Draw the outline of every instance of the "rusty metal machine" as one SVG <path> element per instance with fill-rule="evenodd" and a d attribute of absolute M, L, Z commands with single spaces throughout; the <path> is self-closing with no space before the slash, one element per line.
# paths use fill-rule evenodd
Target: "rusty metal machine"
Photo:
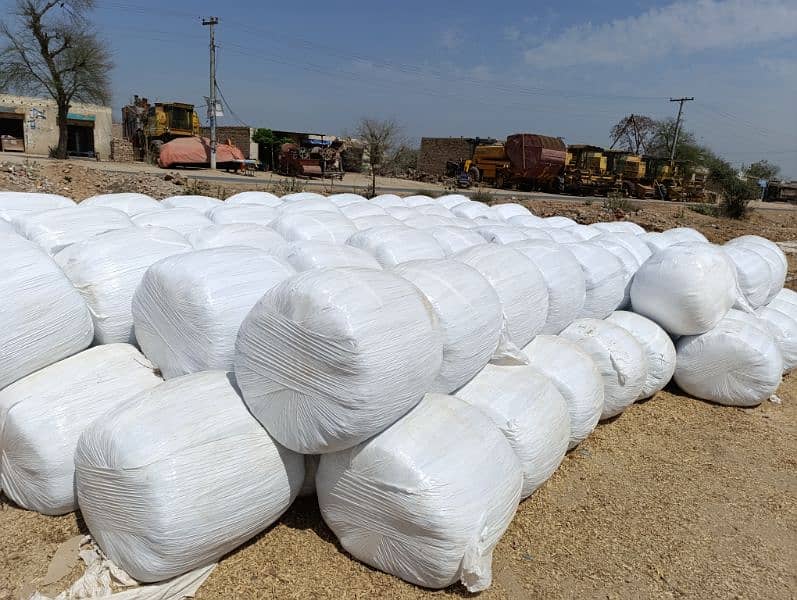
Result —
<path fill-rule="evenodd" d="M 568 146 L 566 164 L 564 174 L 563 189 L 566 193 L 578 195 L 593 195 L 604 196 L 612 192 L 616 192 L 620 190 L 617 178 L 607 171 L 608 160 L 602 147 L 580 144 Z"/>
<path fill-rule="evenodd" d="M 657 194 L 654 186 L 647 183 L 646 178 L 646 164 L 640 156 L 627 151 L 613 150 L 607 150 L 605 153 L 607 157 L 607 171 L 617 178 L 623 195 L 640 198 L 655 198 Z"/>
<path fill-rule="evenodd" d="M 343 179 L 344 173 L 342 166 L 341 154 L 342 142 L 336 141 L 325 147 L 319 146 L 306 147 L 295 143 L 285 143 L 280 146 L 278 165 L 278 173 L 293 177 L 308 178 L 333 178 Z"/>
<path fill-rule="evenodd" d="M 156 162 L 161 146 L 165 143 L 178 138 L 187 137 L 197 137 L 200 133 L 200 123 L 193 104 L 176 102 L 150 104 L 148 99 L 135 95 L 132 104 L 122 107 L 123 136 L 131 141 L 139 159 L 143 160 L 147 158 Z"/>
<path fill-rule="evenodd" d="M 480 180 L 491 183 L 497 187 L 515 186 L 522 189 L 556 189 L 564 168 L 566 155 L 566 146 L 560 138 L 536 134 L 521 133 L 508 136 L 504 144 L 475 146 L 472 165 L 478 169 Z"/>

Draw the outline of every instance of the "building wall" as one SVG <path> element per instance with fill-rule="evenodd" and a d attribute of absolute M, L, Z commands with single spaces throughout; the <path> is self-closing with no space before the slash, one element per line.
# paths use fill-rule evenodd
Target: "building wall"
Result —
<path fill-rule="evenodd" d="M 446 161 L 457 161 L 461 159 L 468 159 L 472 157 L 472 143 L 465 138 L 432 138 L 422 137 L 418 163 L 418 170 L 431 175 L 445 175 Z"/>
<path fill-rule="evenodd" d="M 50 147 L 57 147 L 58 139 L 57 106 L 54 100 L 50 99 L 0 94 L 0 110 L 5 111 L 8 107 L 13 108 L 15 113 L 24 115 L 24 129 L 25 149 L 28 154 L 48 155 Z M 95 151 L 102 160 L 109 160 L 111 155 L 112 121 L 112 111 L 110 107 L 73 102 L 69 109 L 70 113 L 90 116 L 94 116 L 94 145 Z"/>
<path fill-rule="evenodd" d="M 251 140 L 254 130 L 253 128 L 238 126 L 217 126 L 216 130 L 217 140 L 220 143 L 226 143 L 227 138 L 231 140 L 235 146 L 239 148 L 247 159 L 251 159 L 258 160 L 258 145 Z M 210 137 L 210 129 L 204 126 L 201 130 L 202 137 Z"/>

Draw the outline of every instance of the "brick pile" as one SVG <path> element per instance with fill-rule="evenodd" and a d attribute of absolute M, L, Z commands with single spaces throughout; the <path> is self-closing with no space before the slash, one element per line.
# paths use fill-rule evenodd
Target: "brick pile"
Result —
<path fill-rule="evenodd" d="M 121 138 L 112 138 L 111 143 L 111 160 L 115 162 L 132 162 L 136 160 L 136 153 L 131 142 Z"/>
<path fill-rule="evenodd" d="M 417 167 L 420 172 L 431 175 L 445 176 L 446 161 L 457 161 L 463 159 L 468 159 L 472 157 L 473 149 L 472 142 L 465 138 L 433 138 L 423 137 L 421 141 L 421 145 Z"/>

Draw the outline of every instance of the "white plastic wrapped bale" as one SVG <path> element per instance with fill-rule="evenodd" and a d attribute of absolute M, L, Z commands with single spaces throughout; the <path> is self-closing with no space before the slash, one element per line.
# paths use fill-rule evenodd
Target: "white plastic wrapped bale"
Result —
<path fill-rule="evenodd" d="M 426 195 L 412 195 L 404 198 L 404 202 L 406 206 L 411 207 L 418 207 L 418 206 L 434 204 L 436 200 Z"/>
<path fill-rule="evenodd" d="M 209 211 L 207 215 L 210 220 L 216 224 L 249 223 L 249 224 L 268 225 L 278 217 L 278 209 L 273 207 L 253 204 L 247 204 L 229 205 L 225 204 Z"/>
<path fill-rule="evenodd" d="M 647 359 L 647 375 L 645 383 L 638 399 L 643 399 L 651 397 L 664 388 L 672 378 L 675 369 L 676 355 L 674 344 L 666 332 L 653 321 L 635 313 L 626 311 L 614 311 L 606 320 L 622 327 L 630 333 L 641 344 Z"/>
<path fill-rule="evenodd" d="M 190 251 L 192 246 L 186 241 L 166 241 L 151 229 L 130 228 L 106 233 L 70 246 L 57 254 L 54 258 L 88 305 L 94 325 L 94 340 L 96 344 L 135 343 L 131 303 L 135 292 L 149 266 L 166 257 Z"/>
<path fill-rule="evenodd" d="M 383 430 L 419 402 L 439 373 L 442 357 L 442 339 L 431 307 L 417 288 L 395 273 L 362 268 L 332 268 L 305 271 L 275 287 L 258 302 L 241 325 L 236 345 L 235 374 L 246 402 L 253 414 L 281 444 L 300 453 L 328 453 L 351 447 Z"/>
<path fill-rule="evenodd" d="M 3 259 L 0 263 L 0 304 L 3 308 L 0 312 L 0 389 L 37 370 L 79 352 L 89 346 L 93 338 L 93 326 L 91 316 L 84 300 L 55 262 L 37 246 L 18 235 L 0 234 Z"/>
<path fill-rule="evenodd" d="M 769 302 L 773 298 L 783 289 L 785 279 L 788 269 L 788 262 L 784 253 L 776 244 L 765 238 L 753 235 L 745 235 L 732 240 L 725 245 L 725 248 L 732 247 L 743 247 L 758 254 L 767 261 L 771 269 L 771 279 L 769 293 L 765 302 Z"/>
<path fill-rule="evenodd" d="M 369 254 L 361 249 L 350 246 L 312 240 L 297 241 L 287 245 L 279 252 L 279 256 L 284 259 L 298 272 L 316 268 L 339 267 L 356 267 L 378 269 L 382 268 L 378 262 Z"/>
<path fill-rule="evenodd" d="M 12 221 L 17 217 L 23 214 L 61 208 L 76 208 L 75 202 L 69 198 L 59 195 L 54 194 L 22 192 L 0 191 L 0 220 L 8 221 Z"/>
<path fill-rule="evenodd" d="M 393 194 L 384 194 L 373 197 L 371 200 L 373 203 L 384 208 L 391 207 L 406 207 L 406 205 L 402 198 L 397 195 Z"/>
<path fill-rule="evenodd" d="M 520 496 L 522 477 L 518 460 L 510 445 L 492 421 L 479 409 L 455 397 L 430 394 L 426 396 L 413 410 L 386 430 L 361 445 L 346 451 L 322 456 L 316 478 L 318 500 L 323 518 L 347 552 L 360 561 L 412 583 L 429 588 L 444 588 L 460 580 L 470 592 L 482 591 L 491 585 L 492 552 L 515 514 Z"/>
<path fill-rule="evenodd" d="M 502 224 L 498 225 L 481 225 L 471 230 L 482 236 L 487 242 L 504 245 L 528 239 L 523 230 L 523 229 L 509 225 Z"/>
<path fill-rule="evenodd" d="M 305 475 L 302 485 L 298 494 L 299 497 L 316 496 L 316 490 L 315 479 L 320 459 L 320 455 L 311 455 L 303 455 L 304 459 Z"/>
<path fill-rule="evenodd" d="M 133 298 L 132 305 L 135 336 L 144 354 L 160 369 L 165 378 L 211 369 L 231 369 L 236 336 L 240 325 L 249 311 L 264 293 L 295 272 L 287 262 L 258 249 L 242 247 L 224 247 L 194 251 L 169 257 L 154 264 L 147 270 Z"/>
<path fill-rule="evenodd" d="M 327 196 L 327 199 L 331 202 L 340 207 L 355 204 L 364 203 L 368 202 L 366 198 L 358 194 L 350 193 L 340 193 Z"/>
<path fill-rule="evenodd" d="M 705 243 L 681 243 L 655 252 L 637 272 L 631 285 L 631 300 L 634 311 L 653 320 L 669 333 L 679 335 L 693 335 L 703 333 L 713 328 L 735 303 L 737 295 L 736 273 L 732 263 L 721 248 Z"/>
<path fill-rule="evenodd" d="M 788 314 L 791 314 L 790 310 L 797 310 L 797 293 L 790 289 L 784 288 L 776 294 L 776 296 L 768 303 L 768 307 L 781 309 Z"/>
<path fill-rule="evenodd" d="M 449 217 L 444 217 L 433 215 L 418 214 L 420 215 L 403 220 L 403 225 L 416 229 L 428 229 L 434 227 L 453 225 L 453 219 Z"/>
<path fill-rule="evenodd" d="M 565 246 L 581 266 L 585 282 L 585 300 L 578 317 L 603 319 L 620 306 L 624 299 L 626 284 L 626 273 L 623 263 L 613 254 L 604 248 L 590 242 L 581 242 Z"/>
<path fill-rule="evenodd" d="M 311 212 L 315 213 L 319 212 L 323 212 L 341 214 L 339 207 L 322 196 L 314 197 L 307 197 L 288 200 L 283 196 L 284 203 L 279 208 L 280 213 L 285 214 L 290 214 Z"/>
<path fill-rule="evenodd" d="M 450 218 L 455 218 L 455 216 L 450 210 L 445 207 L 441 206 L 437 204 L 430 204 L 426 205 L 422 205 L 415 207 L 419 214 L 434 216 Z"/>
<path fill-rule="evenodd" d="M 586 281 L 581 266 L 567 246 L 544 240 L 526 240 L 510 244 L 509 247 L 522 253 L 537 266 L 541 273 L 548 291 L 548 312 L 545 324 L 541 330 L 542 334 L 557 334 L 580 315 L 586 299 Z"/>
<path fill-rule="evenodd" d="M 420 213 L 414 208 L 403 206 L 386 206 L 385 209 L 387 214 L 401 221 L 419 216 Z"/>
<path fill-rule="evenodd" d="M 434 237 L 425 231 L 402 226 L 398 227 L 379 227 L 358 232 L 349 239 L 348 244 L 364 250 L 374 256 L 383 268 L 391 268 L 399 264 L 413 260 L 444 258 L 445 253 Z"/>
<path fill-rule="evenodd" d="M 181 208 L 168 208 L 150 212 L 140 213 L 131 217 L 134 224 L 140 228 L 155 227 L 160 227 L 170 229 L 183 235 L 187 235 L 213 224 L 212 221 L 192 208 L 183 207 Z"/>
<path fill-rule="evenodd" d="M 514 249 L 494 244 L 487 244 L 463 250 L 452 257 L 471 266 L 481 273 L 492 285 L 499 297 L 510 340 L 519 347 L 525 346 L 541 331 L 546 323 L 549 305 L 547 285 L 538 267 L 522 253 Z"/>
<path fill-rule="evenodd" d="M 268 192 L 252 191 L 247 191 L 234 194 L 228 197 L 225 202 L 226 205 L 257 205 L 271 207 L 278 207 L 282 205 L 282 200 L 277 196 Z"/>
<path fill-rule="evenodd" d="M 583 241 L 579 236 L 572 232 L 568 228 L 562 227 L 551 227 L 543 229 L 550 239 L 561 244 L 575 244 Z"/>
<path fill-rule="evenodd" d="M 533 216 L 530 210 L 521 204 L 511 203 L 504 203 L 492 206 L 492 214 L 504 221 L 509 221 L 512 217 L 521 216 Z"/>
<path fill-rule="evenodd" d="M 281 199 L 284 203 L 291 203 L 299 201 L 305 201 L 307 200 L 329 202 L 326 196 L 322 194 L 311 192 L 296 192 L 282 196 Z"/>
<path fill-rule="evenodd" d="M 142 213 L 166 208 L 162 204 L 147 194 L 133 193 L 111 193 L 97 195 L 87 198 L 78 203 L 80 209 L 102 207 L 112 208 L 123 212 L 132 217 L 133 216 Z"/>
<path fill-rule="evenodd" d="M 313 212 L 283 213 L 273 221 L 270 226 L 288 241 L 310 240 L 323 241 L 339 244 L 345 244 L 351 236 L 355 234 L 357 230 L 352 221 L 343 215 L 321 211 Z"/>
<path fill-rule="evenodd" d="M 94 420 L 137 394 L 161 383 L 162 379 L 156 375 L 153 366 L 130 344 L 112 344 L 92 348 L 35 372 L 0 391 L 0 486 L 8 497 L 21 507 L 49 515 L 61 515 L 77 509 L 74 482 L 74 453 L 80 435 Z"/>
<path fill-rule="evenodd" d="M 600 232 L 586 225 L 576 223 L 576 224 L 565 228 L 566 230 L 574 235 L 582 241 L 587 241 L 600 236 Z"/>
<path fill-rule="evenodd" d="M 604 240 L 608 240 L 622 246 L 632 254 L 640 267 L 652 254 L 647 244 L 639 237 L 631 233 L 625 232 L 612 233 L 608 232 L 604 232 L 598 237 L 593 239 L 593 241 Z"/>
<path fill-rule="evenodd" d="M 480 409 L 491 419 L 506 438 L 519 460 L 523 476 L 521 498 L 528 497 L 552 476 L 563 460 L 570 441 L 570 420 L 567 403 L 553 382 L 534 367 L 488 365 L 456 393 L 457 397 Z"/>
<path fill-rule="evenodd" d="M 682 227 L 683 228 L 674 228 L 660 233 L 656 232 L 650 232 L 640 235 L 653 253 L 673 245 L 683 243 L 708 243 L 707 239 L 700 233 L 694 229 Z"/>
<path fill-rule="evenodd" d="M 618 325 L 604 320 L 587 318 L 576 321 L 560 333 L 562 337 L 575 343 L 592 358 L 601 375 L 604 385 L 604 404 L 600 419 L 607 419 L 618 415 L 639 398 L 647 379 L 647 357 L 642 346 L 630 332 Z"/>
<path fill-rule="evenodd" d="M 569 218 L 562 216 L 553 216 L 544 218 L 544 227 L 549 228 L 570 228 L 573 226 L 578 224 L 577 222 Z"/>
<path fill-rule="evenodd" d="M 0 234 L 6 234 L 10 233 L 15 234 L 17 233 L 14 227 L 9 222 L 4 220 L 0 217 Z"/>
<path fill-rule="evenodd" d="M 527 228 L 529 227 L 540 228 L 546 227 L 545 223 L 545 219 L 529 213 L 527 214 L 519 214 L 511 216 L 506 220 L 510 225 Z M 498 206 L 504 206 L 503 204 Z"/>
<path fill-rule="evenodd" d="M 461 194 L 449 194 L 441 196 L 436 199 L 437 204 L 446 208 L 450 209 L 455 206 L 471 200 L 466 196 Z"/>
<path fill-rule="evenodd" d="M 377 215 L 356 217 L 351 220 L 358 231 L 372 229 L 376 227 L 393 226 L 401 226 L 402 222 L 386 214 L 382 215 Z"/>
<path fill-rule="evenodd" d="M 197 250 L 230 246 L 245 246 L 260 249 L 272 254 L 276 253 L 281 248 L 287 244 L 286 240 L 275 231 L 267 227 L 251 223 L 228 223 L 230 224 L 212 225 L 205 228 L 188 236 L 189 243 Z"/>
<path fill-rule="evenodd" d="M 426 231 L 434 237 L 443 250 L 446 256 L 451 256 L 465 249 L 488 243 L 481 235 L 474 231 L 454 226 L 447 225 L 443 226 L 432 227 Z"/>
<path fill-rule="evenodd" d="M 202 195 L 179 195 L 165 198 L 161 201 L 161 205 L 166 208 L 190 208 L 195 210 L 204 214 L 216 207 L 220 206 L 224 204 L 220 199 Z"/>
<path fill-rule="evenodd" d="M 204 565 L 211 564 L 273 523 L 296 498 L 304 477 L 304 458 L 278 445 L 249 413 L 231 381 L 231 375 L 222 371 L 208 371 L 174 379 L 142 393 L 96 420 L 81 436 L 75 453 L 76 485 L 80 509 L 92 536 L 110 559 L 139 581 L 150 582 L 168 579 Z"/>
<path fill-rule="evenodd" d="M 604 385 L 602 377 L 591 356 L 574 343 L 558 336 L 539 335 L 522 350 L 529 360 L 529 366 L 533 367 L 550 379 L 564 398 L 568 407 L 570 436 L 568 447 L 573 448 L 590 435 L 595 428 L 601 416 L 604 405 Z"/>
<path fill-rule="evenodd" d="M 528 239 L 535 240 L 541 240 L 554 241 L 553 236 L 547 231 L 543 229 L 535 227 L 524 227 L 522 228 Z M 550 230 L 551 231 L 568 233 L 563 230 L 558 229 Z"/>
<path fill-rule="evenodd" d="M 469 200 L 470 201 L 458 204 L 450 208 L 451 212 L 456 216 L 469 219 L 474 219 L 481 216 L 488 217 L 492 217 L 493 214 L 490 207 L 480 202 Z"/>
<path fill-rule="evenodd" d="M 776 307 L 766 306 L 759 308 L 756 312 L 757 316 L 766 326 L 770 334 L 774 337 L 782 356 L 784 374 L 792 371 L 797 365 L 797 310 L 790 305 Z"/>
<path fill-rule="evenodd" d="M 612 233 L 629 233 L 636 236 L 646 233 L 646 230 L 638 224 L 628 221 L 617 221 L 613 222 L 604 222 L 594 223 L 589 226 L 603 232 Z"/>
<path fill-rule="evenodd" d="M 722 248 L 735 267 L 739 289 L 749 306 L 755 309 L 760 307 L 768 302 L 773 280 L 772 268 L 764 256 L 744 244 L 727 244 Z"/>
<path fill-rule="evenodd" d="M 764 326 L 756 322 L 745 313 L 739 313 L 749 318 L 741 318 L 737 315 L 726 316 L 709 331 L 699 335 L 682 336 L 676 344 L 677 357 L 674 380 L 682 390 L 698 398 L 729 406 L 748 407 L 757 405 L 771 396 L 780 384 L 783 367 L 783 359 L 775 339 Z"/>
<path fill-rule="evenodd" d="M 13 222 L 18 233 L 40 246 L 49 254 L 53 255 L 71 244 L 85 240 L 105 232 L 135 226 L 126 214 L 116 209 L 103 207 L 95 207 L 78 210 L 70 208 L 56 209 L 20 216 Z"/>
<path fill-rule="evenodd" d="M 450 393 L 460 388 L 478 373 L 489 361 L 499 346 L 504 324 L 500 301 L 493 287 L 478 271 L 467 265 L 451 259 L 413 261 L 397 266 L 394 271 L 415 285 L 425 296 L 434 311 L 442 338 L 442 361 L 439 373 L 429 388 L 430 392 Z"/>
<path fill-rule="evenodd" d="M 600 236 L 591 240 L 590 243 L 597 245 L 608 251 L 621 261 L 623 269 L 624 286 L 623 299 L 617 308 L 624 308 L 629 306 L 630 302 L 630 287 L 634 276 L 640 267 L 640 264 L 633 254 L 623 245 L 614 240 L 607 237 Z"/>
<path fill-rule="evenodd" d="M 388 215 L 384 208 L 372 202 L 364 201 L 346 204 L 340 207 L 341 212 L 347 217 L 351 219 L 365 216 Z"/>

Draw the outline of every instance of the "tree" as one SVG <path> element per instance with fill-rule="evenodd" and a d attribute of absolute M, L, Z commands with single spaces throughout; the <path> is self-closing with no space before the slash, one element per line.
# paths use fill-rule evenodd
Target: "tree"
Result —
<path fill-rule="evenodd" d="M 768 181 L 776 178 L 780 171 L 780 167 L 771 163 L 766 160 L 762 160 L 750 165 L 745 171 L 746 177 L 757 180 L 763 179 Z"/>
<path fill-rule="evenodd" d="M 648 153 L 648 146 L 655 136 L 657 128 L 657 122 L 651 118 L 643 115 L 636 115 L 632 114 L 625 117 L 612 127 L 610 134 L 613 141 L 611 148 L 617 147 L 620 150 L 626 150 L 638 154 L 644 154 Z"/>
<path fill-rule="evenodd" d="M 17 17 L 16 29 L 4 22 L 0 23 L 0 38 L 6 42 L 0 52 L 0 89 L 12 89 L 22 93 L 47 94 L 57 103 L 58 145 L 54 152 L 56 158 L 67 158 L 67 122 L 70 105 L 74 100 L 107 105 L 110 101 L 110 71 L 113 67 L 108 51 L 85 16 L 93 8 L 94 0 L 17 0 L 15 9 L 11 13 Z"/>
<path fill-rule="evenodd" d="M 760 192 L 756 183 L 740 178 L 732 165 L 726 161 L 712 154 L 707 166 L 709 170 L 708 181 L 718 186 L 722 193 L 723 199 L 721 208 L 724 215 L 733 218 L 740 219 L 747 215 L 749 202 L 758 197 Z"/>
<path fill-rule="evenodd" d="M 267 128 L 257 128 L 251 137 L 252 141 L 267 148 L 269 151 L 271 159 L 270 168 L 275 169 L 274 150 L 283 144 L 293 141 L 289 138 L 276 136 L 272 130 Z"/>
<path fill-rule="evenodd" d="M 376 195 L 376 177 L 377 169 L 384 164 L 385 160 L 400 142 L 401 127 L 393 120 L 379 120 L 371 118 L 362 118 L 357 127 L 356 136 L 362 140 L 369 155 L 372 175 L 372 182 L 371 191 L 372 195 Z"/>

